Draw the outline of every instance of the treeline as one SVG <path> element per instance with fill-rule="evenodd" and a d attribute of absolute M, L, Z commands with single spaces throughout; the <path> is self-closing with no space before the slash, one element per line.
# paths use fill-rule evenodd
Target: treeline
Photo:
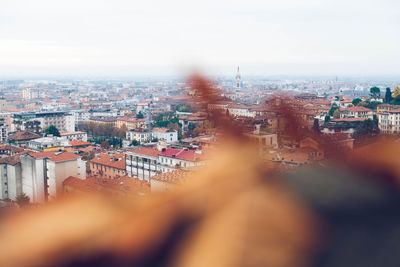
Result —
<path fill-rule="evenodd" d="M 106 123 L 84 122 L 79 122 L 78 125 L 78 130 L 80 131 L 84 131 L 88 133 L 88 135 L 100 137 L 110 137 L 125 138 L 127 130 L 126 126 L 124 125 L 120 128 L 115 127 L 112 123 Z"/>

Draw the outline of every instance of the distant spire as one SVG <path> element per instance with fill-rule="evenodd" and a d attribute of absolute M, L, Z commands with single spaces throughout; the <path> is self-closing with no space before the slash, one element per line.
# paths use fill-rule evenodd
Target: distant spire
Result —
<path fill-rule="evenodd" d="M 240 89 L 241 85 L 241 76 L 239 67 L 238 65 L 237 71 L 236 78 L 235 76 L 236 82 L 236 89 Z"/>

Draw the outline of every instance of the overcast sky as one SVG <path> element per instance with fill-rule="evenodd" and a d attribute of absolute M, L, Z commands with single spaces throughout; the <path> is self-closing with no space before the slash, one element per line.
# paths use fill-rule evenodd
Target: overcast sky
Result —
<path fill-rule="evenodd" d="M 195 67 L 209 74 L 234 74 L 236 66 L 240 64 L 243 75 L 274 75 L 278 74 L 317 75 L 400 75 L 400 0 L 240 0 L 204 0 L 198 1 L 182 0 L 139 0 L 0 0 L 0 77 L 10 75 L 95 75 L 122 76 L 182 74 Z"/>

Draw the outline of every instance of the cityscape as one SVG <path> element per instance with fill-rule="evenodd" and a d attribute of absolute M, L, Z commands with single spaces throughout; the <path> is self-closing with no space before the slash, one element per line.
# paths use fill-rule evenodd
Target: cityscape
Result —
<path fill-rule="evenodd" d="M 334 266 L 400 266 L 396 243 L 400 240 L 400 170 L 400 138 L 399 3 L 389 0 L 364 2 L 360 0 L 344 1 L 257 1 L 185 2 L 177 0 L 136 3 L 124 0 L 108 1 L 14 1 L 7 0 L 0 11 L 0 174 L 0 266 L 176 266 L 180 267 L 229 266 L 329 267 Z"/>

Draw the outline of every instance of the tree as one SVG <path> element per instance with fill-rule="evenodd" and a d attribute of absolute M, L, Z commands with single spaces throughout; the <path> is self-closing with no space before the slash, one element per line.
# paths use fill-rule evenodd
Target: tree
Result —
<path fill-rule="evenodd" d="M 363 101 L 359 98 L 356 98 L 352 100 L 352 104 L 355 106 L 356 106 L 361 102 Z"/>
<path fill-rule="evenodd" d="M 57 126 L 51 125 L 49 127 L 45 129 L 45 136 L 51 135 L 60 137 L 60 133 L 59 130 L 55 127 Z"/>
<path fill-rule="evenodd" d="M 335 111 L 336 110 L 340 108 L 335 104 L 334 103 L 329 111 L 329 115 L 332 116 L 333 116 L 333 115 Z"/>
<path fill-rule="evenodd" d="M 136 140 L 132 140 L 131 144 L 129 145 L 132 146 L 139 146 L 140 144 L 140 142 Z"/>
<path fill-rule="evenodd" d="M 355 130 L 355 131 L 353 134 L 353 138 L 358 139 L 364 139 L 369 137 L 373 137 L 379 134 L 380 131 L 377 124 L 377 121 L 376 121 L 370 119 L 363 121 Z"/>
<path fill-rule="evenodd" d="M 318 119 L 314 119 L 314 123 L 312 128 L 314 132 L 319 133 L 320 133 L 319 121 Z"/>
<path fill-rule="evenodd" d="M 325 120 L 325 124 L 326 123 L 330 122 L 331 119 L 329 115 L 326 115 L 325 118 L 324 122 Z"/>
<path fill-rule="evenodd" d="M 24 193 L 19 194 L 16 198 L 16 201 L 18 205 L 23 206 L 25 206 L 29 204 L 30 200 L 29 196 L 28 196 Z"/>
<path fill-rule="evenodd" d="M 385 102 L 388 103 L 390 103 L 392 100 L 393 99 L 391 90 L 388 86 L 388 88 L 386 88 L 385 98 Z"/>
<path fill-rule="evenodd" d="M 141 111 L 136 115 L 136 119 L 144 119 L 144 115 Z"/>
<path fill-rule="evenodd" d="M 188 126 L 188 130 L 191 131 L 195 129 L 196 128 L 196 124 L 195 124 L 191 122 L 189 122 Z"/>
<path fill-rule="evenodd" d="M 392 95 L 393 98 L 396 98 L 399 94 L 400 96 L 400 87 L 398 86 L 396 86 L 394 91 Z"/>
<path fill-rule="evenodd" d="M 376 99 L 380 98 L 381 92 L 380 94 L 380 89 L 378 87 L 374 86 L 375 87 L 370 88 L 370 97 L 374 99 Z"/>
<path fill-rule="evenodd" d="M 398 95 L 395 97 L 394 98 L 391 102 L 391 103 L 396 105 L 400 105 L 400 95 Z"/>
<path fill-rule="evenodd" d="M 339 109 L 336 109 L 333 114 L 333 117 L 336 119 L 340 118 L 340 113 Z"/>

